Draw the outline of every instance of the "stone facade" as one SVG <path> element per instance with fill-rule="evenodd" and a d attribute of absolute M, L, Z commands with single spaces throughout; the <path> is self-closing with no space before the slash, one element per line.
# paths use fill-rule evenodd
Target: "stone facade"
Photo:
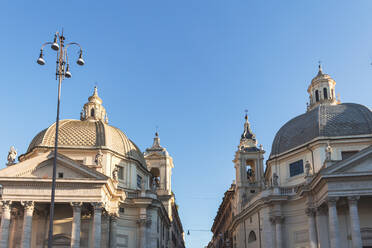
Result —
<path fill-rule="evenodd" d="M 125 134 L 115 127 L 109 126 L 106 111 L 95 87 L 94 94 L 89 98 L 89 102 L 84 105 L 80 120 L 62 120 L 60 124 L 59 148 L 57 158 L 57 173 L 53 235 L 53 247 L 94 247 L 163 248 L 184 247 L 182 224 L 179 219 L 177 209 L 172 207 L 176 203 L 171 189 L 171 171 L 173 167 L 172 158 L 167 154 L 166 159 L 171 162 L 164 182 L 167 186 L 167 194 L 150 186 L 154 176 L 148 166 L 153 160 L 147 160 L 137 147 Z M 7 168 L 0 170 L 1 204 L 0 247 L 46 247 L 48 236 L 52 170 L 54 157 L 53 153 L 55 124 L 40 132 L 32 141 L 26 153 L 19 157 L 19 163 L 10 164 Z M 180 242 L 174 245 L 171 239 L 173 234 Z M 174 233 L 176 227 L 180 232 Z"/>
<path fill-rule="evenodd" d="M 319 67 L 318 75 L 313 79 L 308 89 L 310 101 L 307 113 L 291 120 L 279 130 L 273 142 L 273 147 L 264 172 L 262 162 L 264 150 L 257 146 L 256 138 L 246 122 L 240 144 L 234 160 L 236 175 L 234 195 L 223 200 L 212 227 L 213 237 L 208 247 L 267 248 L 351 248 L 372 247 L 372 113 L 368 108 L 357 104 L 341 104 L 335 97 L 335 81 Z M 231 212 L 232 219 L 222 225 L 225 229 L 223 233 L 216 227 L 221 225 L 221 217 L 227 214 L 224 206 L 233 205 Z"/>

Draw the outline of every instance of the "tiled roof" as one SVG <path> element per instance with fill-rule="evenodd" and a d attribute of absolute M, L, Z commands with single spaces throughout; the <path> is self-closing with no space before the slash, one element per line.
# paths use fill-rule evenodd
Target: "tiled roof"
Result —
<path fill-rule="evenodd" d="M 274 139 L 272 146 L 270 157 L 280 154 L 302 145 L 310 141 L 315 138 L 320 137 L 350 136 L 357 135 L 372 134 L 372 112 L 366 107 L 360 104 L 348 103 L 335 105 L 323 104 L 301 115 L 294 118 L 286 123 L 277 133 Z"/>
<path fill-rule="evenodd" d="M 106 148 L 128 158 L 136 160 L 146 166 L 143 155 L 139 149 L 122 131 L 99 120 L 95 121 L 65 120 L 61 120 L 59 130 L 58 143 L 59 147 L 68 148 L 94 148 L 98 149 L 102 148 Z M 42 147 L 53 148 L 55 140 L 55 123 L 48 128 L 45 129 L 35 136 L 28 148 L 27 152 L 31 152 L 35 147 Z"/>

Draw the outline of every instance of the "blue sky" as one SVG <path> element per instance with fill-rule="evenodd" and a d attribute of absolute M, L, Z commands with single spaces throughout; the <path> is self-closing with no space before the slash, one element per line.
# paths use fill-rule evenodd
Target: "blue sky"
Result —
<path fill-rule="evenodd" d="M 0 154 L 4 168 L 9 147 L 14 144 L 20 154 L 24 153 L 33 136 L 55 121 L 57 83 L 54 78 L 55 53 L 46 48 L 47 65 L 40 67 L 36 63 L 41 43 L 52 40 L 53 33 L 63 27 L 67 40 L 79 42 L 84 48 L 86 67 L 71 66 L 73 77 L 63 82 L 61 118 L 79 118 L 79 113 L 96 83 L 112 125 L 119 127 L 143 150 L 152 144 L 155 127 L 159 126 L 161 142 L 174 158 L 173 188 L 176 194 L 184 229 L 209 230 L 224 192 L 231 184 L 235 174 L 232 160 L 242 131 L 244 110 L 248 109 L 250 122 L 259 142 L 269 154 L 275 133 L 288 120 L 305 111 L 308 97 L 306 90 L 312 78 L 316 74 L 318 61 L 322 60 L 324 71 L 337 80 L 336 93 L 340 93 L 342 102 L 356 102 L 371 107 L 372 77 L 372 34 L 371 1 L 286 1 L 191 0 L 125 1 L 4 1 L 0 5 L 0 59 L 1 84 L 0 99 L 2 121 L 0 128 Z M 192 232 L 186 239 L 187 247 L 193 248 L 206 246 L 211 236 L 209 232 Z"/>

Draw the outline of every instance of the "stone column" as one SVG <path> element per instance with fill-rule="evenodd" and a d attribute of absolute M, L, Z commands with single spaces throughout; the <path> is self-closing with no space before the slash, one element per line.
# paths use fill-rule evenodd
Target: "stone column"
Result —
<path fill-rule="evenodd" d="M 117 221 L 118 217 L 116 213 L 110 215 L 110 248 L 116 248 L 117 246 Z"/>
<path fill-rule="evenodd" d="M 309 242 L 310 248 L 317 248 L 317 238 L 315 220 L 315 210 L 311 208 L 307 208 L 309 209 L 306 209 L 306 213 L 308 217 L 308 222 L 309 238 Z"/>
<path fill-rule="evenodd" d="M 20 203 L 24 206 L 24 210 L 23 229 L 22 234 L 21 247 L 24 248 L 30 248 L 31 246 L 31 238 L 32 224 L 32 220 L 34 208 L 34 202 L 32 201 L 26 201 Z"/>
<path fill-rule="evenodd" d="M 0 247 L 8 247 L 9 237 L 10 216 L 11 214 L 10 206 L 12 202 L 10 201 L 2 201 L 2 215 L 1 226 Z"/>
<path fill-rule="evenodd" d="M 73 202 L 69 204 L 72 206 L 73 212 L 73 218 L 71 236 L 71 248 L 79 248 L 80 246 L 80 236 L 81 218 L 81 209 L 82 203 L 80 202 Z"/>
<path fill-rule="evenodd" d="M 338 219 L 336 203 L 337 203 L 338 197 L 328 197 L 328 206 L 329 222 L 329 226 L 330 240 L 331 248 L 338 248 L 340 247 L 339 230 L 339 223 Z"/>
<path fill-rule="evenodd" d="M 350 196 L 352 197 L 348 197 L 349 210 L 351 225 L 352 236 L 352 240 L 353 248 L 361 248 L 362 246 L 362 242 L 360 228 L 360 223 L 359 219 L 357 202 L 359 199 L 359 197 L 355 196 Z"/>
<path fill-rule="evenodd" d="M 92 248 L 100 248 L 101 242 L 101 223 L 102 213 L 103 203 L 99 202 L 95 202 L 97 203 L 92 203 L 93 208 L 94 206 L 93 228 L 92 243 Z"/>

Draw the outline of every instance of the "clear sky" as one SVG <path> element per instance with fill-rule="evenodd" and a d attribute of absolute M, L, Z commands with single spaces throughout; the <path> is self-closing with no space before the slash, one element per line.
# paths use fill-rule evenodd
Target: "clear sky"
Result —
<path fill-rule="evenodd" d="M 32 137 L 55 121 L 57 83 L 54 76 L 55 53 L 46 48 L 46 65 L 42 67 L 36 64 L 41 43 L 52 40 L 54 31 L 64 29 L 67 40 L 79 42 L 84 48 L 86 67 L 71 66 L 72 78 L 63 81 L 61 118 L 79 118 L 79 113 L 96 83 L 108 113 L 110 124 L 119 127 L 143 150 L 151 145 L 156 126 L 159 126 L 161 141 L 174 159 L 173 186 L 185 230 L 209 230 L 224 193 L 231 184 L 235 174 L 232 160 L 242 132 L 244 110 L 248 109 L 252 128 L 268 156 L 275 133 L 288 120 L 306 111 L 307 87 L 316 74 L 318 60 L 322 61 L 324 72 L 330 74 L 337 82 L 336 93 L 340 93 L 342 102 L 356 102 L 372 107 L 372 1 L 315 0 L 311 1 L 188 0 L 76 1 L 4 1 L 0 2 L 0 65 L 1 79 L 0 104 L 1 108 L 0 147 L 1 167 L 5 166 L 7 152 L 13 144 L 20 154 L 24 153 Z M 191 231 L 191 235 L 185 237 L 188 248 L 204 247 L 212 237 L 209 232 Z"/>

